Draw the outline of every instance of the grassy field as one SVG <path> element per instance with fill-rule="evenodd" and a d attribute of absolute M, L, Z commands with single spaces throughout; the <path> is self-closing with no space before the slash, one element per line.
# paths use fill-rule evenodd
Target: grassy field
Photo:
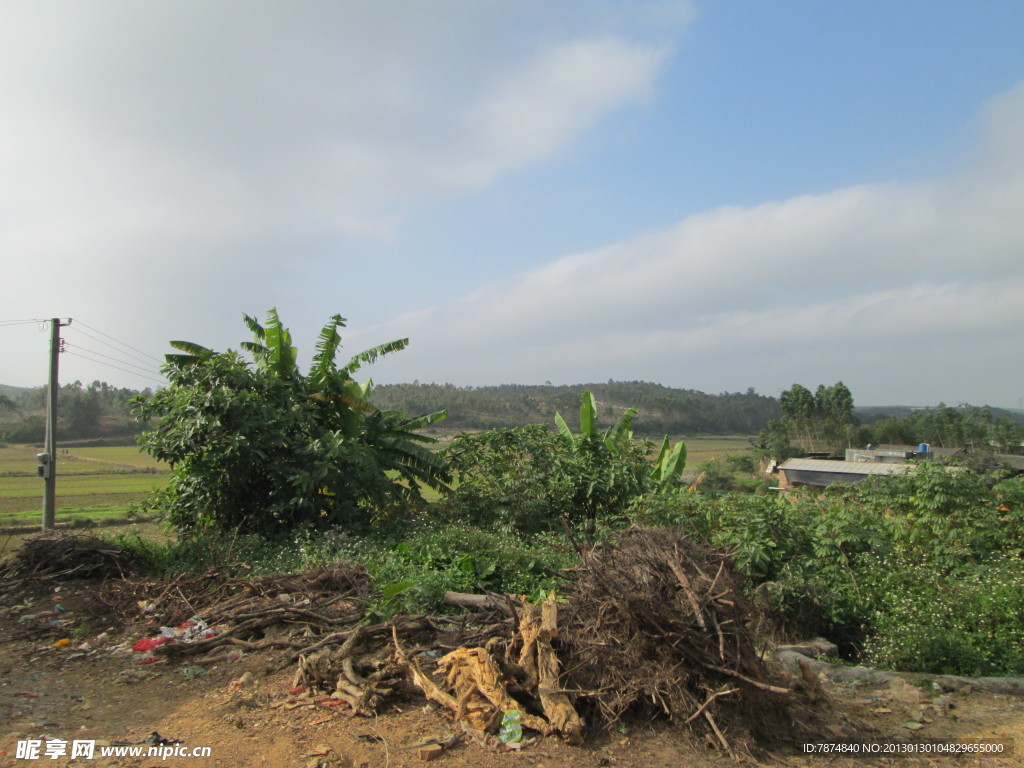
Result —
<path fill-rule="evenodd" d="M 169 476 L 167 468 L 134 447 L 94 447 L 62 449 L 58 456 L 56 509 L 58 524 L 88 519 L 124 518 L 128 505 L 139 501 L 148 491 L 165 486 Z M 0 527 L 21 526 L 24 520 L 41 519 L 43 483 L 36 473 L 36 454 L 40 448 L 30 445 L 13 445 L 0 448 Z"/>
<path fill-rule="evenodd" d="M 719 437 L 697 437 L 685 438 L 687 449 L 687 465 L 692 466 L 709 460 L 723 457 L 728 454 L 743 453 L 750 447 L 750 438 L 746 436 L 731 436 Z"/>

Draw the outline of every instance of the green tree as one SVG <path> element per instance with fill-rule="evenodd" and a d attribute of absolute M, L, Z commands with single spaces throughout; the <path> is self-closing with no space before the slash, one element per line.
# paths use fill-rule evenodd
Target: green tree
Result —
<path fill-rule="evenodd" d="M 462 435 L 454 441 L 446 454 L 460 482 L 446 504 L 450 514 L 512 531 L 533 532 L 558 528 L 562 518 L 593 536 L 598 520 L 607 521 L 624 515 L 647 492 L 678 486 L 677 478 L 685 463 L 685 447 L 681 442 L 671 451 L 665 445 L 657 463 L 653 467 L 646 457 L 651 444 L 634 442 L 630 427 L 638 409 L 628 408 L 610 429 L 598 429 L 596 401 L 589 390 L 581 394 L 580 433 L 575 435 L 560 414 L 555 414 L 556 432 L 543 425 L 491 430 L 480 435 Z"/>
<path fill-rule="evenodd" d="M 773 459 L 780 461 L 799 455 L 800 451 L 792 443 L 793 439 L 792 428 L 788 420 L 780 418 L 769 421 L 768 426 L 760 431 L 757 437 L 751 440 L 752 449 L 758 460 Z"/>
<path fill-rule="evenodd" d="M 1003 415 L 992 425 L 989 437 L 990 443 L 1002 453 L 1010 453 L 1021 446 L 1022 439 L 1022 430 L 1021 425 L 1015 423 L 1009 415 Z"/>
<path fill-rule="evenodd" d="M 820 426 L 819 433 L 827 443 L 829 450 L 834 451 L 850 446 L 856 422 L 853 397 L 848 387 L 841 381 L 829 387 L 819 386 L 816 397 L 816 413 Z"/>
<path fill-rule="evenodd" d="M 776 458 L 791 452 L 778 443 L 786 432 L 802 451 L 837 451 L 850 445 L 855 438 L 856 426 L 853 397 L 848 387 L 841 381 L 829 387 L 819 385 L 815 393 L 799 384 L 795 384 L 788 390 L 781 393 L 780 404 L 782 415 L 781 423 L 768 425 L 770 434 L 763 433 L 758 442 L 759 448 L 773 447 L 777 452 Z"/>
<path fill-rule="evenodd" d="M 657 464 L 653 469 L 647 469 L 644 459 L 646 448 L 639 452 L 633 440 L 631 425 L 638 411 L 635 407 L 628 408 L 613 426 L 603 432 L 599 432 L 596 401 L 591 391 L 583 391 L 579 413 L 580 435 L 574 435 L 560 414 L 555 414 L 556 425 L 572 460 L 571 474 L 575 483 L 572 505 L 576 518 L 585 521 L 587 536 L 593 536 L 598 518 L 621 513 L 648 489 L 651 482 L 656 482 L 659 490 L 666 489 L 680 475 L 685 464 L 685 445 L 681 443 L 673 454 L 669 453 L 667 436 Z"/>
<path fill-rule="evenodd" d="M 811 450 L 815 440 L 814 425 L 816 413 L 816 404 L 814 395 L 807 388 L 795 383 L 790 389 L 781 393 L 780 398 L 780 405 L 783 419 L 791 426 L 793 432 L 805 450 Z"/>
<path fill-rule="evenodd" d="M 420 483 L 445 491 L 448 473 L 444 460 L 425 446 L 434 440 L 414 431 L 445 417 L 443 411 L 410 419 L 397 411 L 381 411 L 369 403 L 370 383 L 360 384 L 350 376 L 362 364 L 408 344 L 404 339 L 360 353 L 340 368 L 335 362 L 344 320 L 336 314 L 322 330 L 308 376 L 299 371 L 290 334 L 272 309 L 264 326 L 245 315 L 255 340 L 241 346 L 253 356 L 253 363 L 230 350 L 221 354 L 191 342 L 170 342 L 181 354 L 168 354 L 164 372 L 171 386 L 133 402 L 133 413 L 141 420 L 154 420 L 154 425 L 140 436 L 140 444 L 155 457 L 169 463 L 174 471 L 169 486 L 156 500 L 176 527 L 185 531 L 207 526 L 272 534 L 308 524 L 315 527 L 368 525 L 386 507 L 419 498 Z"/>
<path fill-rule="evenodd" d="M 514 428 L 495 428 L 479 434 L 462 434 L 446 449 L 446 457 L 459 485 L 440 506 L 443 512 L 452 518 L 471 521 L 476 525 L 509 533 L 532 533 L 556 529 L 562 517 L 571 517 L 575 485 L 570 451 L 564 441 L 543 423 Z"/>

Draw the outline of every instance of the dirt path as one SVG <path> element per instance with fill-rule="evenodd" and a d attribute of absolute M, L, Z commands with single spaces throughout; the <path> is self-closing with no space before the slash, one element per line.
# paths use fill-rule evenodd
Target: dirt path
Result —
<path fill-rule="evenodd" d="M 243 766 L 361 768 L 412 768 L 425 762 L 414 745 L 460 732 L 424 700 L 410 701 L 375 719 L 355 718 L 289 691 L 291 672 L 265 673 L 274 658 L 260 653 L 204 666 L 203 673 L 186 663 L 138 664 L 144 654 L 130 652 L 129 646 L 147 627 L 109 627 L 109 618 L 92 599 L 89 584 L 65 582 L 57 592 L 52 584 L 5 591 L 0 602 L 0 766 Z M 852 744 L 867 736 L 896 745 L 909 741 L 961 739 L 1024 747 L 1024 699 L 898 683 L 887 686 L 824 685 L 821 700 L 838 737 Z M 730 757 L 692 740 L 685 729 L 635 724 L 575 748 L 555 738 L 540 739 L 514 753 L 475 743 L 464 735 L 434 761 L 438 766 L 476 768 L 582 768 L 586 767 L 659 768 L 736 764 Z M 118 741 L 142 742 L 155 732 L 185 748 L 210 747 L 210 757 L 116 757 L 18 759 L 18 741 L 90 740 L 102 747 Z M 813 757 L 790 753 L 759 757 L 762 764 L 790 766 L 892 764 L 909 758 L 857 759 L 832 755 Z M 1024 765 L 1020 754 L 993 756 L 910 758 L 914 763 L 999 766 Z M 67 636 L 72 641 L 59 648 L 54 645 Z"/>

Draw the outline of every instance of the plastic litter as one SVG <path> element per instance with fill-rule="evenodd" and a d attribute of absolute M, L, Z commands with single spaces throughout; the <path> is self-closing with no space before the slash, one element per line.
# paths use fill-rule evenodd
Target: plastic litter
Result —
<path fill-rule="evenodd" d="M 141 638 L 132 646 L 132 650 L 138 652 L 151 651 L 159 645 L 170 642 L 196 643 L 214 637 L 226 629 L 226 625 L 218 625 L 211 627 L 198 617 L 194 617 L 182 623 L 176 627 L 160 627 L 160 634 L 154 637 Z"/>
<path fill-rule="evenodd" d="M 498 737 L 501 742 L 505 744 L 515 744 L 521 742 L 523 733 L 522 729 L 521 716 L 519 710 L 506 710 L 503 715 L 499 732 Z"/>
<path fill-rule="evenodd" d="M 174 638 L 159 636 L 161 637 L 149 638 L 141 638 L 132 646 L 132 650 L 138 652 L 152 651 L 153 649 L 162 644 L 169 642 L 173 642 Z"/>

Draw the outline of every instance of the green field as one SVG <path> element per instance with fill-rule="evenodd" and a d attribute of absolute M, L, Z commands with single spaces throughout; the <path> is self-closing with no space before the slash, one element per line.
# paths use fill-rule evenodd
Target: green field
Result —
<path fill-rule="evenodd" d="M 743 453 L 750 448 L 750 438 L 746 436 L 726 436 L 724 437 L 696 437 L 684 438 L 687 446 L 687 465 L 692 466 L 705 461 L 722 457 L 729 454 Z"/>
<path fill-rule="evenodd" d="M 57 524 L 84 519 L 124 518 L 128 505 L 138 502 L 147 492 L 164 486 L 169 478 L 168 468 L 136 448 L 130 447 L 93 447 L 62 449 L 58 455 L 56 492 Z M 36 474 L 36 454 L 40 449 L 29 444 L 0 447 L 0 527 L 22 525 L 34 515 L 41 517 L 43 482 Z"/>

